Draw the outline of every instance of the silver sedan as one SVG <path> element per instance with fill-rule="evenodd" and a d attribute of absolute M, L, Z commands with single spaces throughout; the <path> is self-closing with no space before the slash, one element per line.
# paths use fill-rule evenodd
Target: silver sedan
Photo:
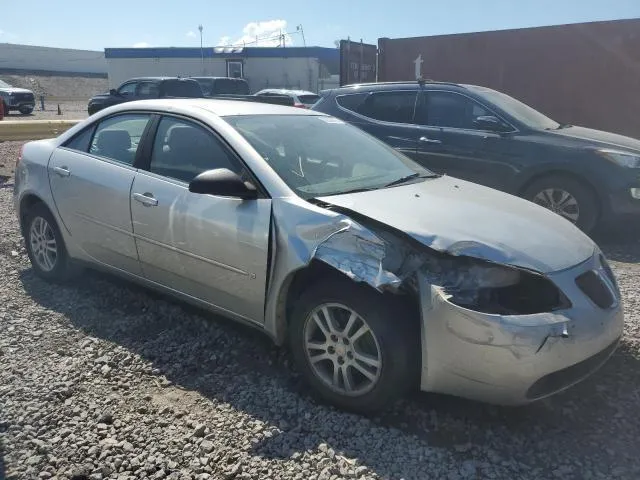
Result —
<path fill-rule="evenodd" d="M 598 369 L 616 349 L 623 331 L 623 312 L 616 280 L 599 248 L 567 220 L 526 200 L 450 177 L 435 175 L 362 131 L 335 118 L 309 110 L 229 100 L 177 99 L 140 101 L 107 108 L 55 138 L 26 143 L 17 164 L 14 195 L 16 209 L 34 271 L 46 280 L 61 281 L 78 274 L 84 266 L 102 269 L 171 294 L 266 332 L 277 345 L 288 344 L 298 369 L 320 399 L 348 410 L 364 412 L 378 411 L 411 389 L 446 393 L 499 404 L 524 404 L 564 390 Z"/>

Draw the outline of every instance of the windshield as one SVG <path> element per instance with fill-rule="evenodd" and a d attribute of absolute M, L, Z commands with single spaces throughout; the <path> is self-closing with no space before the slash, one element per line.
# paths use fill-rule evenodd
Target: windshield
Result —
<path fill-rule="evenodd" d="M 283 180 L 291 188 L 301 197 L 307 199 L 319 196 L 335 195 L 350 192 L 383 188 L 392 183 L 401 183 L 407 177 L 425 177 L 434 175 L 403 155 L 355 127 L 333 117 L 304 115 L 251 115 L 225 117 L 226 121 L 234 127 L 257 151 Z"/>
<path fill-rule="evenodd" d="M 524 124 L 530 128 L 539 129 L 556 129 L 560 127 L 560 124 L 538 111 L 518 100 L 501 92 L 486 88 L 474 86 L 467 86 L 471 89 Z"/>
<path fill-rule="evenodd" d="M 1 80 L 0 81 L 0 88 L 11 88 L 11 85 Z"/>

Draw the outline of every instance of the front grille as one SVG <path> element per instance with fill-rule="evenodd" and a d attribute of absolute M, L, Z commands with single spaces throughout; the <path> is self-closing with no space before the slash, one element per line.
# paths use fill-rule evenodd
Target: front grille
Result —
<path fill-rule="evenodd" d="M 599 307 L 603 309 L 610 308 L 613 304 L 615 299 L 612 293 L 600 276 L 593 271 L 588 271 L 577 277 L 575 281 L 578 286 L 585 294 L 589 299 Z"/>
<path fill-rule="evenodd" d="M 16 101 L 34 101 L 34 95 L 30 93 L 18 93 L 13 95 Z"/>
<path fill-rule="evenodd" d="M 526 398 L 530 400 L 535 400 L 559 391 L 580 381 L 604 364 L 616 348 L 619 341 L 618 339 L 602 351 L 578 363 L 545 376 L 536 381 L 527 391 Z"/>

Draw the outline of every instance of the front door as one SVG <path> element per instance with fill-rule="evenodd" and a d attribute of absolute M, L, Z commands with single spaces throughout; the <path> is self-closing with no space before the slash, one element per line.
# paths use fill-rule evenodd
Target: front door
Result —
<path fill-rule="evenodd" d="M 416 122 L 419 126 L 417 154 L 416 159 L 423 165 L 433 171 L 495 188 L 503 187 L 507 179 L 514 175 L 513 168 L 509 163 L 511 144 L 509 136 L 493 131 L 488 131 L 477 124 L 477 118 L 485 116 L 495 116 L 492 112 L 473 99 L 459 93 L 439 90 L 424 90 L 419 102 L 416 114 Z"/>
<path fill-rule="evenodd" d="M 51 189 L 58 212 L 74 243 L 98 262 L 138 275 L 140 270 L 132 228 L 129 199 L 131 188 L 136 171 L 133 165 L 138 152 L 138 146 L 151 116 L 147 114 L 123 114 L 106 118 L 96 125 L 86 129 L 54 152 L 48 166 Z"/>
<path fill-rule="evenodd" d="M 198 173 L 215 168 L 226 168 L 242 174 L 244 167 L 239 159 L 225 146 L 213 132 L 198 123 L 178 117 L 164 116 L 159 123 L 148 168 L 136 175 L 131 193 L 131 208 L 134 232 L 144 275 L 148 279 L 254 322 L 263 323 L 271 210 L 271 200 L 267 198 L 250 200 L 189 193 L 188 184 Z"/>

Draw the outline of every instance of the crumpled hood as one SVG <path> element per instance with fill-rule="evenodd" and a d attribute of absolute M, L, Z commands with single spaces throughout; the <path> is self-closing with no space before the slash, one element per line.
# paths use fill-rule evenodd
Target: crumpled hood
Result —
<path fill-rule="evenodd" d="M 428 247 L 455 255 L 465 255 L 498 263 L 507 264 L 546 273 L 562 270 L 579 264 L 593 255 L 597 247 L 591 239 L 568 221 L 546 209 L 523 199 L 489 188 L 450 177 L 444 176 L 439 178 L 429 178 L 417 183 L 372 191 L 322 197 L 317 200 L 343 208 L 377 221 L 404 232 Z"/>
<path fill-rule="evenodd" d="M 557 136 L 563 137 L 571 139 L 582 140 L 592 144 L 597 148 L 618 148 L 629 149 L 640 153 L 640 140 L 622 135 L 612 133 L 583 127 L 573 126 L 557 130 L 553 130 L 549 132 Z"/>
<path fill-rule="evenodd" d="M 11 93 L 33 93 L 32 91 L 27 89 L 15 87 L 9 87 L 11 88 L 4 87 L 6 88 L 0 88 L 0 91 Z"/>

